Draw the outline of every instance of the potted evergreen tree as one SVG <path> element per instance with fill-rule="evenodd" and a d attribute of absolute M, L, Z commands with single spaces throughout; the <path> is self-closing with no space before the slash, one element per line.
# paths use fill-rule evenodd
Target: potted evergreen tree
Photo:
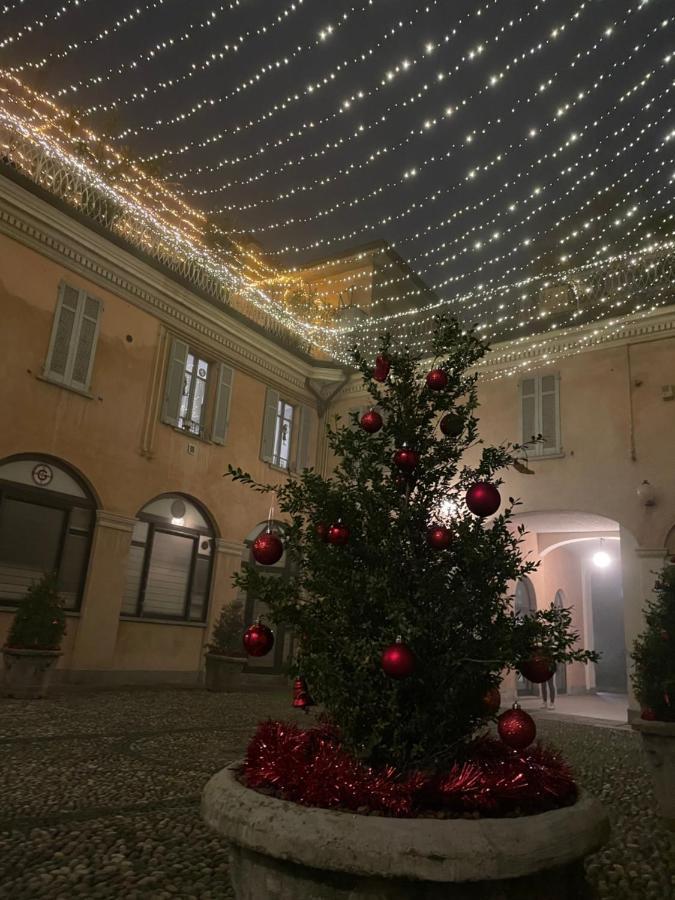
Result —
<path fill-rule="evenodd" d="M 585 896 L 582 859 L 606 841 L 609 820 L 597 801 L 578 790 L 569 769 L 555 752 L 533 744 L 537 724 L 517 703 L 498 717 L 499 739 L 485 735 L 501 707 L 498 687 L 505 668 L 525 670 L 530 680 L 547 680 L 557 661 L 592 661 L 598 656 L 579 647 L 566 610 L 549 609 L 524 618 L 515 614 L 508 587 L 534 568 L 520 553 L 521 532 L 510 526 L 513 498 L 502 504 L 500 471 L 523 463 L 523 449 L 513 445 L 484 446 L 472 464 L 462 458 L 469 447 L 479 448 L 475 365 L 488 348 L 476 333 L 443 318 L 434 329 L 432 364 L 407 347 L 395 348 L 386 337 L 374 364 L 355 351 L 354 358 L 372 402 L 372 409 L 326 429 L 336 465 L 326 478 L 308 468 L 279 486 L 257 484 L 246 472 L 230 467 L 229 477 L 258 491 L 272 491 L 287 526 L 283 535 L 263 532 L 251 547 L 258 566 L 244 567 L 234 582 L 266 603 L 273 621 L 294 630 L 297 645 L 294 709 L 321 703 L 324 713 L 317 727 L 300 729 L 285 722 L 262 722 L 242 762 L 217 773 L 205 787 L 201 811 L 207 823 L 230 841 L 232 879 L 237 900 L 274 896 L 328 900 L 370 898 L 515 897 L 578 898 Z M 287 552 L 291 576 L 286 580 L 267 578 L 263 570 Z"/>
<path fill-rule="evenodd" d="M 3 650 L 5 677 L 5 692 L 7 696 L 24 699 L 40 698 L 46 695 L 54 668 L 60 653 L 60 646 L 66 629 L 66 620 L 58 590 L 56 573 L 44 575 L 40 581 L 33 583 L 18 607 Z"/>
<path fill-rule="evenodd" d="M 240 678 L 246 659 L 242 646 L 243 623 L 243 603 L 238 599 L 232 603 L 223 607 L 214 627 L 205 657 L 205 686 L 207 690 L 217 692 L 230 692 L 238 689 L 240 685 Z"/>
<path fill-rule="evenodd" d="M 675 565 L 667 565 L 655 584 L 656 596 L 648 602 L 645 615 L 646 627 L 634 642 L 633 651 L 634 669 L 631 677 L 636 695 L 642 707 L 641 718 L 631 724 L 640 733 L 652 773 L 659 811 L 671 830 L 675 832 Z"/>

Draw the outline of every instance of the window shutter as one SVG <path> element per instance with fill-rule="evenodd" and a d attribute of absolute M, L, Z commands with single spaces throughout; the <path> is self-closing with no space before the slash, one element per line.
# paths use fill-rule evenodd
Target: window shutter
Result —
<path fill-rule="evenodd" d="M 230 406 L 233 378 L 233 370 L 221 362 L 218 368 L 218 379 L 211 436 L 212 441 L 219 444 L 224 444 L 226 439 L 229 421 Z"/>
<path fill-rule="evenodd" d="M 295 456 L 295 470 L 300 471 L 310 466 L 310 439 L 313 428 L 314 420 L 314 411 L 309 406 L 301 405 L 297 435 L 297 444 Z"/>
<path fill-rule="evenodd" d="M 188 344 L 175 337 L 172 341 L 168 366 L 166 375 L 165 390 L 162 419 L 166 423 L 177 426 L 180 413 L 180 406 L 185 384 L 185 370 L 189 349 Z"/>
<path fill-rule="evenodd" d="M 92 371 L 99 329 L 100 315 L 102 305 L 100 301 L 82 292 L 80 296 L 80 306 L 77 330 L 71 345 L 72 367 L 70 374 L 70 384 L 88 391 Z"/>
<path fill-rule="evenodd" d="M 261 448 L 260 455 L 264 462 L 272 463 L 274 455 L 274 447 L 278 409 L 280 397 L 278 392 L 268 387 L 266 394 L 265 405 L 264 409 Z"/>
<path fill-rule="evenodd" d="M 77 321 L 79 306 L 79 291 L 63 283 L 59 286 L 59 292 L 47 357 L 44 369 L 44 373 L 55 380 L 66 382 L 71 344 Z"/>
<path fill-rule="evenodd" d="M 521 402 L 521 442 L 524 444 L 531 444 L 533 436 L 537 435 L 536 396 L 536 381 L 534 378 L 522 379 L 520 384 Z M 536 453 L 537 451 L 537 444 L 531 449 Z"/>
<path fill-rule="evenodd" d="M 540 429 L 543 439 L 542 454 L 551 454 L 558 453 L 560 449 L 559 420 L 559 381 L 557 375 L 554 374 L 540 377 Z"/>

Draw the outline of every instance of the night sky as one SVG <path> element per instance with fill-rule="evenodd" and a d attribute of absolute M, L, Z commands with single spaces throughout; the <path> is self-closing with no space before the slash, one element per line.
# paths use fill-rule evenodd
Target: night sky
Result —
<path fill-rule="evenodd" d="M 85 121 L 142 157 L 159 156 L 160 171 L 197 206 L 216 211 L 221 223 L 253 232 L 278 262 L 291 266 L 378 238 L 387 239 L 445 297 L 497 278 L 516 279 L 534 266 L 550 267 L 566 252 L 574 263 L 590 258 L 600 248 L 628 245 L 669 211 L 674 141 L 659 146 L 674 124 L 669 89 L 675 68 L 663 61 L 674 48 L 672 0 L 538 0 L 436 0 L 333 0 L 242 0 L 238 3 L 123 0 L 114 4 L 81 0 L 60 18 L 0 51 L 0 65 L 19 66 L 88 39 L 136 8 L 141 14 L 117 32 L 39 70 L 27 68 L 20 75 L 28 83 L 81 110 L 118 101 L 115 110 L 89 112 Z M 62 4 L 31 0 L 0 16 L 3 37 Z M 58 91 L 97 75 L 105 80 L 58 96 Z M 583 208 L 594 190 L 609 186 L 602 198 Z M 648 81 L 623 101 L 619 97 L 650 73 Z M 174 44 L 145 59 L 152 47 L 172 39 Z M 218 58 L 225 43 L 241 47 Z M 576 133 L 576 139 L 553 157 L 553 152 Z M 573 230 L 580 232 L 563 246 L 558 242 Z M 194 104 L 207 98 L 202 110 L 188 115 Z M 258 73 L 254 87 L 236 89 Z M 223 136 L 200 148 L 199 143 L 219 133 Z M 574 105 L 556 118 L 556 110 L 574 101 Z M 575 179 L 586 176 L 583 184 L 570 193 Z M 134 102 L 124 102 L 145 89 L 145 95 Z M 185 114 L 179 122 L 154 125 Z"/>

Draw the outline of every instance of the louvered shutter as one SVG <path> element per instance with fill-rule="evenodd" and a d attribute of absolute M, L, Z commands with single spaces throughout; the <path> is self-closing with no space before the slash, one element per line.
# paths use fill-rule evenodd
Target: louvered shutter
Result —
<path fill-rule="evenodd" d="M 537 424 L 537 403 L 536 378 L 522 379 L 520 384 L 521 402 L 521 440 L 523 444 L 532 444 L 533 437 L 538 433 Z M 532 448 L 533 452 L 537 453 L 536 444 Z"/>
<path fill-rule="evenodd" d="M 266 394 L 263 418 L 263 424 L 260 455 L 264 462 L 272 463 L 274 455 L 277 419 L 280 396 L 278 392 L 268 387 Z"/>
<path fill-rule="evenodd" d="M 172 341 L 166 377 L 162 421 L 177 427 L 179 418 L 181 401 L 183 395 L 185 382 L 185 370 L 189 348 L 187 343 L 175 337 Z"/>
<path fill-rule="evenodd" d="M 100 315 L 102 305 L 100 301 L 82 292 L 80 296 L 80 306 L 76 333 L 71 344 L 72 360 L 69 380 L 71 384 L 84 390 L 88 390 L 92 371 L 98 335 Z"/>
<path fill-rule="evenodd" d="M 302 405 L 299 410 L 299 420 L 297 432 L 297 442 L 295 456 L 295 470 L 300 471 L 310 466 L 310 440 L 314 422 L 315 415 L 313 410 L 309 406 Z"/>
<path fill-rule="evenodd" d="M 559 421 L 559 406 L 558 377 L 554 374 L 543 376 L 539 379 L 540 397 L 539 407 L 540 411 L 540 429 L 543 439 L 540 451 L 544 454 L 554 454 L 559 452 L 560 448 Z"/>
<path fill-rule="evenodd" d="M 61 283 L 47 357 L 44 368 L 44 374 L 55 381 L 87 391 L 90 383 L 96 345 L 98 337 L 100 314 L 103 306 L 100 301 L 69 285 Z"/>
<path fill-rule="evenodd" d="M 79 291 L 65 284 L 61 284 L 56 308 L 47 358 L 44 369 L 44 373 L 55 380 L 65 382 L 68 366 L 72 339 L 76 326 L 79 307 Z"/>
<path fill-rule="evenodd" d="M 218 379 L 211 436 L 214 443 L 224 444 L 226 439 L 229 421 L 230 405 L 234 370 L 222 363 L 218 367 Z"/>

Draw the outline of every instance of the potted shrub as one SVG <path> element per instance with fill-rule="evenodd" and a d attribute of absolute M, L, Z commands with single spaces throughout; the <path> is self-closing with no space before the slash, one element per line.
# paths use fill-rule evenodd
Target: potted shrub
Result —
<path fill-rule="evenodd" d="M 243 620 L 243 604 L 239 599 L 222 608 L 214 628 L 205 657 L 205 686 L 208 691 L 225 692 L 237 690 L 240 685 L 240 676 L 246 660 L 242 644 Z"/>
<path fill-rule="evenodd" d="M 59 594 L 55 574 L 47 574 L 38 582 L 32 584 L 17 610 L 3 650 L 5 677 L 5 694 L 11 697 L 27 699 L 40 698 L 46 694 L 56 662 L 60 654 L 60 647 L 66 625 L 65 615 Z"/>
<path fill-rule="evenodd" d="M 646 628 L 634 642 L 633 650 L 634 670 L 631 676 L 636 695 L 642 707 L 641 718 L 631 724 L 640 733 L 650 766 L 660 812 L 671 830 L 675 831 L 675 565 L 669 565 L 664 569 L 655 585 L 656 596 L 648 602 L 645 616 Z"/>
<path fill-rule="evenodd" d="M 328 478 L 308 468 L 279 485 L 260 485 L 242 470 L 230 467 L 230 478 L 257 491 L 270 492 L 286 524 L 282 537 L 262 533 L 251 548 L 257 566 L 242 567 L 234 583 L 266 604 L 272 620 L 297 636 L 293 708 L 306 710 L 315 702 L 324 710 L 316 728 L 298 727 L 286 722 L 262 722 L 242 761 L 216 774 L 204 788 L 201 815 L 230 845 L 232 882 L 237 900 L 267 897 L 321 900 L 471 898 L 584 898 L 583 859 L 607 840 L 609 821 L 598 801 L 580 791 L 560 755 L 534 743 L 536 722 L 517 704 L 498 715 L 498 738 L 483 735 L 500 710 L 498 686 L 504 669 L 519 668 L 545 680 L 556 661 L 595 661 L 597 655 L 579 648 L 566 610 L 540 610 L 523 622 L 513 609 L 508 587 L 535 567 L 520 554 L 521 531 L 510 526 L 514 499 L 500 496 L 501 471 L 522 462 L 524 449 L 512 445 L 486 446 L 467 464 L 464 451 L 478 445 L 476 365 L 488 348 L 475 332 L 443 318 L 434 330 L 433 364 L 408 347 L 396 348 L 385 338 L 376 361 L 353 354 L 371 400 L 372 410 L 329 425 L 326 437 L 336 465 Z M 263 570 L 287 552 L 288 578 L 269 578 Z"/>

